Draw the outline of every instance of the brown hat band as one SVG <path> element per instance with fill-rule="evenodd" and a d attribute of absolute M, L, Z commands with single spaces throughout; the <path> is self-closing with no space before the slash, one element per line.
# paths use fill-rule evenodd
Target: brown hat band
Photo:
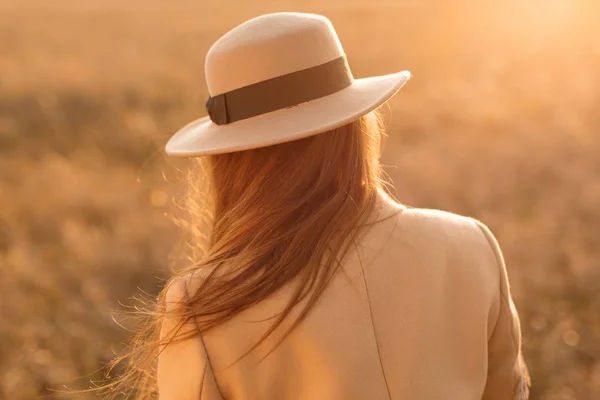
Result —
<path fill-rule="evenodd" d="M 354 82 L 345 55 L 326 63 L 266 80 L 211 97 L 206 101 L 206 109 L 212 121 L 219 126 L 296 105 L 332 94 L 348 87 Z"/>

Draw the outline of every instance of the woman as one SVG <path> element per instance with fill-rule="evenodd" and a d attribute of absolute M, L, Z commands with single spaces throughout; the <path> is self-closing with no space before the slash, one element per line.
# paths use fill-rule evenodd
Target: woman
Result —
<path fill-rule="evenodd" d="M 161 294 L 152 329 L 140 333 L 132 354 L 138 354 L 126 379 L 138 376 L 138 398 L 150 398 L 155 387 L 161 400 L 237 399 L 527 399 L 527 374 L 520 352 L 521 338 L 518 316 L 513 304 L 501 251 L 492 233 L 478 220 L 440 211 L 408 208 L 398 203 L 386 192 L 379 161 L 382 132 L 375 109 L 395 94 L 411 76 L 408 72 L 354 80 L 337 36 L 329 20 L 316 14 L 276 13 L 249 20 L 221 37 L 208 52 L 205 71 L 210 97 L 206 104 L 209 115 L 185 126 L 168 141 L 166 152 L 176 156 L 211 156 L 198 159 L 208 163 L 210 203 L 205 208 L 212 218 L 208 252 L 193 266 L 174 275 Z"/>

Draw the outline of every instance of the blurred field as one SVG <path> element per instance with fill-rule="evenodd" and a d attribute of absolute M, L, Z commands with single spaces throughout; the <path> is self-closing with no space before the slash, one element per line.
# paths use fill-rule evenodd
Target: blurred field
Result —
<path fill-rule="evenodd" d="M 385 110 L 389 136 L 384 158 L 401 201 L 414 206 L 440 208 L 477 217 L 493 229 L 505 253 L 515 301 L 521 315 L 525 353 L 533 381 L 532 400 L 600 399 L 600 28 L 596 28 L 600 6 L 595 0 L 464 1 L 254 1 L 74 1 L 0 0 L 0 399 L 22 400 L 50 394 L 50 389 L 87 387 L 90 379 L 101 379 L 102 366 L 129 335 L 112 320 L 111 312 L 136 303 L 130 298 L 141 290 L 155 294 L 177 255 L 172 251 L 179 235 L 171 220 L 171 197 L 179 191 L 177 169 L 185 167 L 185 162 L 167 159 L 160 151 L 169 134 L 191 119 L 202 116 L 206 91 L 202 71 L 204 55 L 211 43 L 229 28 L 260 13 L 279 11 L 307 11 L 327 14 L 336 26 L 356 77 L 410 69 L 415 76 Z"/>

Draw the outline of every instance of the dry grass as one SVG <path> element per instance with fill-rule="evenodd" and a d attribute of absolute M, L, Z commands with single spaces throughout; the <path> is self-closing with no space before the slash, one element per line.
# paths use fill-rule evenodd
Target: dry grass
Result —
<path fill-rule="evenodd" d="M 385 160 L 395 181 L 398 198 L 411 205 L 446 209 L 480 218 L 492 228 L 504 249 L 516 303 L 521 313 L 525 353 L 533 377 L 533 399 L 595 399 L 600 397 L 600 76 L 600 33 L 594 24 L 600 8 L 593 0 L 564 0 L 517 2 L 436 1 L 302 2 L 260 2 L 249 7 L 233 1 L 106 1 L 100 2 L 6 0 L 0 4 L 0 320 L 0 398 L 20 400 L 51 393 L 47 388 L 86 387 L 90 379 L 101 379 L 101 367 L 128 336 L 110 317 L 141 290 L 156 293 L 171 261 L 169 252 L 179 235 L 169 219 L 170 198 L 177 189 L 177 162 L 165 158 L 159 150 L 170 132 L 202 113 L 205 90 L 202 74 L 203 57 L 211 42 L 228 28 L 261 12 L 288 10 L 325 12 L 335 23 L 357 77 L 409 68 L 415 76 L 389 106 L 389 136 Z"/>

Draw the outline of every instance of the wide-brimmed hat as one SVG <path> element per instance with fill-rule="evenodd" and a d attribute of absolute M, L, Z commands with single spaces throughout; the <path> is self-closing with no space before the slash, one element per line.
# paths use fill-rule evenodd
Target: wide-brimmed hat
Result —
<path fill-rule="evenodd" d="M 275 13 L 261 16 L 247 21 L 228 32 L 215 42 L 207 53 L 205 64 L 205 75 L 209 96 L 206 106 L 208 116 L 195 120 L 182 128 L 171 137 L 166 145 L 166 153 L 177 156 L 197 156 L 231 152 L 267 146 L 299 139 L 328 131 L 346 124 L 377 108 L 393 96 L 410 77 L 409 71 L 358 79 L 354 79 L 339 39 L 331 22 L 324 16 L 301 13 Z"/>

